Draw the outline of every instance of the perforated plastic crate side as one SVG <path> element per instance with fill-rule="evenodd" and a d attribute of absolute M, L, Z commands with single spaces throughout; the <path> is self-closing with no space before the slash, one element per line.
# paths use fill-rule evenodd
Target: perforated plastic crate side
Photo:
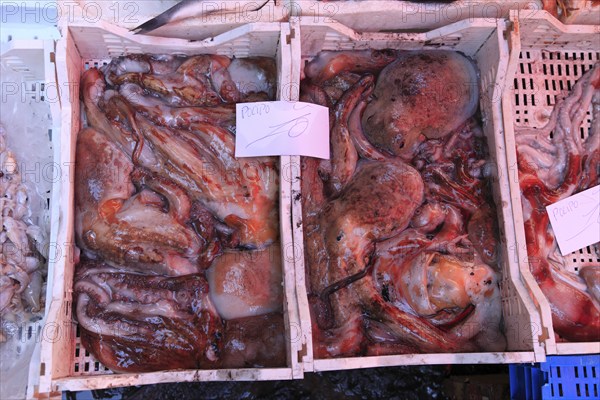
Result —
<path fill-rule="evenodd" d="M 594 354 L 592 355 L 562 356 L 548 356 L 546 363 L 541 363 L 541 369 L 547 376 L 547 382 L 542 388 L 542 398 L 545 400 L 552 400 L 557 399 L 566 400 L 581 399 L 583 400 L 600 399 L 600 354 Z"/>
<path fill-rule="evenodd" d="M 533 301 L 538 309 L 542 325 L 537 333 L 539 341 L 543 344 L 546 354 L 582 354 L 597 353 L 600 349 L 600 342 L 577 343 L 561 341 L 555 334 L 552 321 L 552 315 L 548 301 L 531 273 L 528 262 L 529 256 L 525 243 L 524 221 L 518 177 L 515 135 L 519 127 L 539 128 L 544 125 L 554 106 L 556 96 L 572 88 L 581 75 L 596 62 L 600 61 L 600 27 L 575 25 L 565 26 L 543 10 L 533 15 L 515 12 L 511 14 L 511 55 L 509 60 L 507 82 L 502 98 L 502 103 L 507 157 L 511 176 L 510 189 L 516 240 L 513 250 L 523 280 Z M 576 274 L 579 268 L 589 262 L 600 262 L 600 258 L 595 253 L 595 244 L 574 252 L 564 258 L 565 268 Z M 582 138 L 587 136 L 587 131 L 591 124 L 590 112 L 580 128 Z"/>
<path fill-rule="evenodd" d="M 326 2 L 319 0 L 290 0 L 292 4 L 291 12 L 295 16 L 301 16 L 313 19 L 323 18 L 327 22 L 338 22 L 348 27 L 361 32 L 422 31 L 434 29 L 460 21 L 480 18 L 490 20 L 506 18 L 511 10 L 527 10 L 530 14 L 542 9 L 542 0 L 460 0 L 452 2 L 420 2 L 389 0 L 363 1 L 340 1 Z"/>
<path fill-rule="evenodd" d="M 58 18 L 56 1 L 48 0 L 34 0 L 4 1 L 0 1 L 0 12 L 2 25 L 0 31 L 0 47 L 4 48 L 8 44 L 14 40 L 55 40 L 60 38 L 60 34 L 56 26 Z"/>
<path fill-rule="evenodd" d="M 49 112 L 42 117 L 47 123 L 48 127 L 47 131 L 38 133 L 45 136 L 50 143 L 52 154 L 45 162 L 53 163 L 58 159 L 59 149 L 54 140 L 60 131 L 60 119 L 55 76 L 54 51 L 54 42 L 48 38 L 54 36 L 55 32 L 46 32 L 46 27 L 33 26 L 29 29 L 16 29 L 14 24 L 7 23 L 2 26 L 2 40 L 10 38 L 8 42 L 2 43 L 1 59 L 8 68 L 20 73 L 24 81 L 16 88 L 2 85 L 7 91 L 6 96 L 15 95 L 21 96 L 23 104 L 45 102 L 48 106 Z M 44 316 L 40 319 L 26 323 L 20 326 L 16 335 L 20 344 L 17 348 L 17 357 L 22 357 L 23 349 L 29 346 L 35 346 L 32 354 L 28 373 L 27 392 L 26 397 L 30 398 L 37 389 L 39 374 L 40 344 L 44 340 L 47 326 L 45 317 L 51 297 L 49 293 L 53 282 L 53 260 L 55 256 L 58 214 L 58 182 L 54 182 L 50 191 L 46 193 L 41 193 L 43 202 L 42 215 L 32 216 L 32 222 L 37 225 L 49 227 L 48 245 L 43 255 L 48 261 L 47 272 L 44 283 L 47 287 L 45 303 Z M 3 3 L 2 8 L 3 14 L 6 10 L 7 3 Z M 18 93 L 12 93 L 13 89 L 17 89 Z M 43 179 L 41 175 L 33 179 Z M 38 36 L 47 38 L 39 40 Z M 43 168 L 49 167 L 48 163 Z M 31 151 L 36 152 L 35 147 Z"/>
<path fill-rule="evenodd" d="M 546 380 L 545 374 L 541 370 L 539 364 L 511 364 L 509 367 L 510 393 L 511 399 L 520 400 L 542 400 L 542 386 Z"/>
<path fill-rule="evenodd" d="M 573 400 L 578 399 L 587 400 L 600 398 L 600 355 L 580 355 L 576 356 L 548 356 L 546 362 L 533 364 L 515 364 L 509 366 L 509 371 L 511 399 L 526 400 Z"/>

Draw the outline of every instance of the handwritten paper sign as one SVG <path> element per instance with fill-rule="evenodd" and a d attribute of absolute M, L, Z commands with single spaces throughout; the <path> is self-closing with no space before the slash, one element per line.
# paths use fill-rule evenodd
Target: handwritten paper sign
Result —
<path fill-rule="evenodd" d="M 600 186 L 596 186 L 557 202 L 546 207 L 557 242 L 562 255 L 565 256 L 575 251 L 600 241 Z"/>
<path fill-rule="evenodd" d="M 298 155 L 329 159 L 330 154 L 329 145 L 329 112 L 328 108 L 309 103 L 297 102 L 276 101 L 270 102 L 241 103 L 236 105 L 236 140 L 235 157 L 245 157 L 275 155 Z"/>

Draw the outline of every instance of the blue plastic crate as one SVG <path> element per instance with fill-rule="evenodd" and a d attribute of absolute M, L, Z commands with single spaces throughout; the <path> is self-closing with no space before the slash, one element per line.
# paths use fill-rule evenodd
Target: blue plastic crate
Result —
<path fill-rule="evenodd" d="M 539 364 L 511 364 L 509 368 L 510 387 L 511 399 L 518 400 L 542 400 L 542 385 L 547 381 L 546 374 L 541 371 Z"/>
<path fill-rule="evenodd" d="M 562 356 L 548 356 L 546 362 L 538 364 L 517 364 L 509 366 L 511 393 L 511 399 L 518 400 L 552 400 L 556 399 L 567 400 L 577 400 L 600 399 L 600 355 Z"/>
<path fill-rule="evenodd" d="M 546 362 L 541 364 L 541 369 L 548 374 L 548 383 L 542 387 L 542 399 L 600 399 L 600 355 L 582 355 L 580 356 L 548 356 Z"/>

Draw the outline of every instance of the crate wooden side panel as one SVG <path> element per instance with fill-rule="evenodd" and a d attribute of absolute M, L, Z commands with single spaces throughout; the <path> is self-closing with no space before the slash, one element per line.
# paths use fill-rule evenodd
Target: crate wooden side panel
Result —
<path fill-rule="evenodd" d="M 504 144 L 501 111 L 501 96 L 507 69 L 508 55 L 508 45 L 503 35 L 505 27 L 503 20 L 488 21 L 481 19 L 463 21 L 424 33 L 359 33 L 341 24 L 321 20 L 315 22 L 313 18 L 299 17 L 301 44 L 299 57 L 304 61 L 313 57 L 323 50 L 398 49 L 412 50 L 427 49 L 441 49 L 461 51 L 476 60 L 480 72 L 481 106 L 484 132 L 487 138 L 492 160 L 496 165 L 493 178 L 494 188 L 493 194 L 497 206 L 501 233 L 502 303 L 508 348 L 506 352 L 496 353 L 426 354 L 393 355 L 380 357 L 354 357 L 334 359 L 313 359 L 311 351 L 302 358 L 306 369 L 316 371 L 383 366 L 452 363 L 505 363 L 541 361 L 545 356 L 537 340 L 536 331 L 541 325 L 536 309 L 520 279 L 518 266 L 509 246 L 515 242 Z M 296 261 L 300 318 L 304 329 L 310 329 L 310 314 L 304 279 L 308 267 L 304 262 L 302 251 Z M 303 247 L 300 173 L 292 182 L 294 240 L 297 246 Z M 310 332 L 302 332 L 308 348 L 312 347 L 312 340 Z M 292 78 L 299 80 L 301 75 L 298 71 Z M 292 20 L 292 30 L 296 21 Z"/>
<path fill-rule="evenodd" d="M 69 87 L 69 91 L 61 92 L 63 126 L 61 132 L 61 165 L 70 166 L 63 169 L 60 191 L 60 220 L 58 243 L 64 243 L 61 255 L 56 261 L 53 291 L 49 314 L 49 322 L 56 326 L 56 337 L 43 343 L 40 383 L 40 392 L 54 392 L 64 390 L 89 390 L 121 386 L 187 381 L 230 380 L 261 380 L 301 378 L 303 371 L 293 355 L 297 354 L 296 343 L 290 340 L 292 328 L 297 326 L 297 310 L 294 284 L 294 269 L 293 260 L 282 255 L 284 298 L 284 310 L 286 329 L 288 366 L 279 368 L 224 369 L 218 370 L 186 370 L 133 374 L 113 374 L 82 347 L 71 312 L 74 265 L 73 208 L 73 165 L 76 137 L 81 127 L 81 110 L 79 98 L 79 83 L 82 70 L 109 62 L 111 57 L 133 53 L 220 54 L 239 57 L 258 55 L 275 57 L 278 69 L 278 99 L 289 98 L 291 66 L 291 52 L 288 43 L 290 32 L 288 24 L 270 23 L 261 23 L 242 26 L 209 40 L 190 43 L 186 40 L 134 36 L 124 29 L 103 23 L 92 26 L 82 24 L 70 26 L 65 32 L 65 37 L 57 43 L 57 71 L 59 85 Z M 280 194 L 280 232 L 282 248 L 291 243 L 291 209 L 285 204 L 291 204 L 289 187 L 282 183 Z M 281 161 L 283 173 L 285 158 Z"/>
<path fill-rule="evenodd" d="M 510 10 L 527 10 L 530 14 L 542 9 L 542 0 L 509 0 L 505 1 L 485 0 L 461 0 L 450 3 L 417 3 L 408 1 L 388 0 L 360 1 L 330 1 L 326 2 L 314 0 L 291 0 L 292 4 L 291 11 L 294 16 L 302 16 L 316 20 L 323 17 L 325 23 L 338 22 L 357 31 L 367 32 L 388 31 L 425 31 L 445 26 L 463 20 L 472 20 L 478 18 L 484 18 L 489 21 L 499 18 L 507 18 Z"/>
<path fill-rule="evenodd" d="M 541 12 L 535 17 L 514 13 L 510 19 L 514 27 L 511 40 L 512 46 L 506 87 L 503 91 L 502 101 L 507 157 L 511 174 L 510 185 L 516 241 L 514 251 L 523 279 L 540 314 L 542 326 L 539 339 L 544 345 L 547 354 L 579 354 L 600 352 L 600 343 L 567 343 L 558 341 L 552 326 L 552 317 L 549 304 L 532 275 L 529 268 L 520 191 L 518 180 L 517 160 L 515 144 L 515 129 L 521 127 L 539 128 L 544 125 L 554 106 L 557 95 L 571 89 L 575 83 L 592 65 L 600 60 L 600 38 L 598 26 L 564 25 L 545 12 Z M 589 246 L 565 257 L 567 268 L 576 273 L 580 265 L 587 262 L 600 262 L 593 245 Z M 581 134 L 586 136 L 591 122 L 590 112 L 580 128 Z"/>

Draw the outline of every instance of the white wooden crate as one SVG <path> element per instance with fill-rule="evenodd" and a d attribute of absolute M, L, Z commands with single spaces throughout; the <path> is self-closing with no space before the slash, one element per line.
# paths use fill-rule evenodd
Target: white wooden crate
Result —
<path fill-rule="evenodd" d="M 240 57 L 255 56 L 268 56 L 276 58 L 278 73 L 278 99 L 290 98 L 291 53 L 289 44 L 290 32 L 288 24 L 272 23 L 260 23 L 244 25 L 208 40 L 192 42 L 186 40 L 133 35 L 126 29 L 101 22 L 92 26 L 84 23 L 72 24 L 62 31 L 64 36 L 56 45 L 56 51 L 58 84 L 61 89 L 61 106 L 62 128 L 60 136 L 60 164 L 67 167 L 62 169 L 60 193 L 60 223 L 57 241 L 63 251 L 56 263 L 48 317 L 53 329 L 49 329 L 42 344 L 39 393 L 57 393 L 64 390 L 88 390 L 124 386 L 188 381 L 231 380 L 282 380 L 302 377 L 302 369 L 293 355 L 297 354 L 298 319 L 295 296 L 293 259 L 283 251 L 282 260 L 284 271 L 284 313 L 287 338 L 287 366 L 279 368 L 220 369 L 216 370 L 183 370 L 143 373 L 112 374 L 81 346 L 72 317 L 72 292 L 74 269 L 73 255 L 74 245 L 74 203 L 73 166 L 76 139 L 81 126 L 81 108 L 79 98 L 79 83 L 82 72 L 87 68 L 108 63 L 112 57 L 135 53 L 162 54 L 217 54 Z M 285 168 L 289 162 L 286 156 L 281 161 L 280 227 L 281 245 L 284 250 L 291 246 L 291 205 L 289 177 L 285 186 Z"/>
<path fill-rule="evenodd" d="M 542 328 L 538 314 L 519 275 L 519 266 L 513 258 L 508 245 L 514 242 L 513 212 L 510 200 L 506 157 L 504 142 L 500 99 L 508 61 L 508 44 L 504 38 L 505 20 L 474 19 L 462 21 L 425 33 L 359 33 L 341 24 L 307 17 L 292 18 L 291 25 L 296 37 L 292 42 L 293 59 L 310 59 L 323 50 L 402 49 L 406 50 L 441 49 L 460 51 L 474 59 L 478 66 L 481 78 L 480 86 L 483 127 L 492 160 L 498 167 L 494 174 L 493 196 L 497 207 L 500 230 L 502 279 L 500 283 L 501 289 L 503 316 L 508 347 L 506 352 L 445 354 L 414 354 L 326 359 L 313 359 L 310 313 L 306 290 L 302 223 L 300 159 L 294 156 L 291 161 L 297 166 L 292 185 L 292 206 L 294 243 L 296 247 L 296 274 L 299 310 L 302 327 L 302 340 L 307 350 L 300 355 L 306 371 L 340 370 L 344 369 L 401 365 L 446 364 L 511 363 L 542 361 L 546 359 L 538 340 Z M 300 63 L 293 62 L 293 79 L 297 84 L 300 79 Z"/>
<path fill-rule="evenodd" d="M 534 17 L 513 13 L 511 20 L 514 26 L 511 39 L 512 44 L 507 78 L 502 103 L 506 141 L 507 157 L 512 176 L 510 180 L 516 236 L 513 250 L 518 261 L 524 280 L 539 311 L 546 336 L 540 338 L 543 342 L 547 354 L 573 354 L 600 353 L 600 342 L 580 343 L 558 342 L 553 329 L 550 306 L 530 271 L 526 246 L 520 187 L 516 173 L 517 158 L 515 144 L 515 127 L 541 128 L 546 123 L 545 119 L 539 116 L 550 114 L 556 101 L 555 96 L 571 88 L 582 75 L 582 66 L 586 69 L 600 60 L 600 26 L 582 25 L 564 25 L 545 12 L 541 12 Z M 583 262 L 600 262 L 592 246 L 588 246 L 565 257 L 567 266 L 575 273 Z M 584 120 L 582 129 L 587 131 L 591 122 L 590 117 Z"/>
<path fill-rule="evenodd" d="M 293 15 L 298 16 L 311 17 L 316 20 L 323 16 L 322 22 L 338 22 L 357 31 L 367 32 L 390 31 L 423 31 L 437 28 L 463 20 L 472 20 L 476 18 L 484 18 L 491 22 L 498 18 L 507 18 L 510 10 L 526 10 L 532 14 L 542 9 L 542 0 L 460 0 L 450 3 L 417 3 L 409 1 L 387 0 L 353 1 L 291 0 Z"/>
<path fill-rule="evenodd" d="M 41 40 L 37 38 L 43 30 L 30 30 L 27 35 L 23 32 L 16 32 L 11 25 L 6 25 L 2 33 L 10 36 L 12 40 L 2 43 L 2 49 L 0 57 L 5 65 L 15 71 L 19 72 L 23 78 L 23 83 L 16 88 L 5 86 L 6 82 L 2 81 L 2 90 L 8 90 L 2 96 L 19 96 L 22 106 L 18 112 L 27 113 L 29 102 L 43 102 L 48 104 L 49 114 L 43 117 L 48 124 L 48 130 L 38 133 L 49 140 L 59 135 L 60 129 L 59 104 L 56 97 L 54 53 L 54 42 L 50 40 Z M 15 357 L 27 357 L 23 350 L 31 345 L 35 346 L 29 365 L 27 388 L 23 388 L 23 394 L 30 398 L 36 389 L 38 383 L 39 375 L 40 343 L 43 339 L 46 317 L 38 321 L 28 323 L 20 327 L 16 335 L 20 344 L 16 349 Z M 60 184 L 54 181 L 50 193 L 43 193 L 43 200 L 45 204 L 42 215 L 32 215 L 32 221 L 39 226 L 49 226 L 50 230 L 47 240 L 48 258 L 48 272 L 45 283 L 48 289 L 52 287 L 53 277 L 53 263 L 55 256 L 55 246 L 58 229 L 58 195 Z M 48 160 L 41 168 L 48 172 L 52 167 L 48 164 L 59 158 L 60 149 L 56 146 L 56 142 L 52 141 L 52 159 Z M 45 303 L 48 306 L 50 299 L 50 290 L 47 289 Z M 10 125 L 5 127 L 10 136 Z M 13 110 L 2 110 L 8 113 Z"/>

